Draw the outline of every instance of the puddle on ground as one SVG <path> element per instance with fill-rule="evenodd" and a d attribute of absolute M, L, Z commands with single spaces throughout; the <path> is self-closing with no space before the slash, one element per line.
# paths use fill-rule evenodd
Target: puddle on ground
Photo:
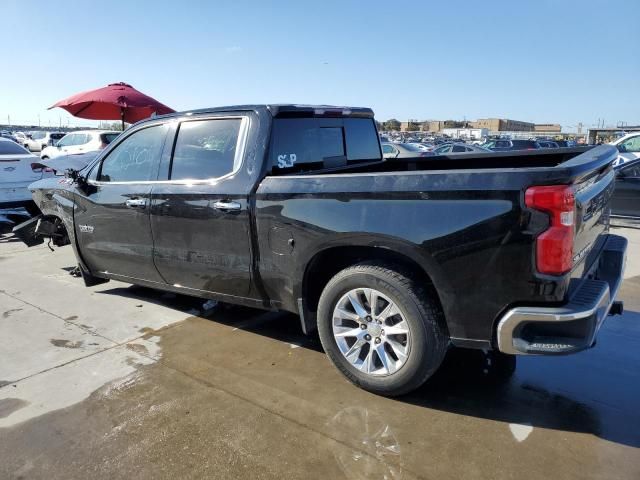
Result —
<path fill-rule="evenodd" d="M 4 399 L 0 399 L 0 418 L 5 418 L 7 417 L 16 411 L 27 406 L 30 403 L 20 398 L 6 398 Z"/>
<path fill-rule="evenodd" d="M 57 347 L 67 348 L 71 349 L 75 349 L 79 348 L 83 345 L 83 341 L 72 341 L 64 339 L 51 339 L 50 342 L 53 345 Z"/>

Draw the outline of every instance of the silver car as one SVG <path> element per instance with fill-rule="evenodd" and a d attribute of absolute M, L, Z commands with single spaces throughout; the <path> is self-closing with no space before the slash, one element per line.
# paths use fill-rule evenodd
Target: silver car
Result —
<path fill-rule="evenodd" d="M 429 156 L 433 154 L 411 143 L 397 143 L 383 142 L 382 145 L 383 158 L 389 159 L 390 158 L 411 158 Z"/>
<path fill-rule="evenodd" d="M 480 153 L 492 153 L 492 151 L 488 149 L 476 145 L 460 143 L 452 143 L 443 144 L 435 148 L 432 153 L 434 155 L 465 154 Z"/>

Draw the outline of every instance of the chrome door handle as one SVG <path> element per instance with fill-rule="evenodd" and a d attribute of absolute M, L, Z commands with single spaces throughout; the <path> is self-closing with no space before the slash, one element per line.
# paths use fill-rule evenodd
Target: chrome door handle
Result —
<path fill-rule="evenodd" d="M 242 207 L 240 203 L 233 201 L 218 201 L 213 204 L 214 209 L 223 211 L 227 212 L 232 211 L 240 211 Z"/>
<path fill-rule="evenodd" d="M 126 207 L 131 208 L 142 208 L 142 209 L 146 207 L 146 200 L 144 199 L 127 199 L 125 203 Z"/>

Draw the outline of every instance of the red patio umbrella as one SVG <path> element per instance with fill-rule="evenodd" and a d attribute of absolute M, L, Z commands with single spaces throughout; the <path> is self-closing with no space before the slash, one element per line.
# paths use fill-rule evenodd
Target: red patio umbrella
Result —
<path fill-rule="evenodd" d="M 105 87 L 76 94 L 58 102 L 48 109 L 59 107 L 68 111 L 71 115 L 82 118 L 96 120 L 114 120 L 121 119 L 124 131 L 124 122 L 133 123 L 149 117 L 153 114 L 165 114 L 175 112 L 171 108 L 146 95 L 124 82 L 110 84 Z"/>

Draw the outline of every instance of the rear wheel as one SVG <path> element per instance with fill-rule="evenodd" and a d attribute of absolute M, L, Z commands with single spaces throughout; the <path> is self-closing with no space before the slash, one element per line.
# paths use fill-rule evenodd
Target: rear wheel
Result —
<path fill-rule="evenodd" d="M 353 383 L 369 391 L 386 396 L 402 395 L 422 385 L 440 366 L 448 345 L 448 339 L 444 326 L 443 316 L 434 293 L 430 292 L 396 266 L 363 263 L 348 268 L 340 272 L 329 281 L 321 296 L 318 311 L 318 328 L 323 347 L 334 365 Z"/>

